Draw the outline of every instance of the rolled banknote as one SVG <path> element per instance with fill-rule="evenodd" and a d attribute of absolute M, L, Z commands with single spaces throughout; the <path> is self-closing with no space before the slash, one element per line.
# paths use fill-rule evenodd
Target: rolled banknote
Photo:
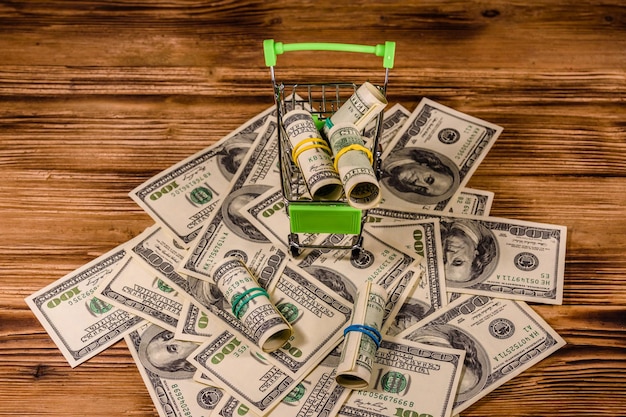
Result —
<path fill-rule="evenodd" d="M 293 329 L 270 300 L 267 291 L 260 286 L 250 272 L 239 258 L 232 257 L 227 259 L 216 270 L 214 276 L 215 283 L 224 295 L 225 299 L 231 303 L 233 313 L 253 334 L 263 351 L 270 352 L 277 350 L 287 342 L 293 333 Z"/>
<path fill-rule="evenodd" d="M 348 205 L 358 209 L 368 209 L 377 205 L 381 199 L 380 187 L 372 165 L 372 152 L 364 146 L 364 141 L 356 125 L 352 123 L 341 123 L 333 126 L 329 133 L 329 141 L 335 160 L 335 165 L 343 185 Z"/>
<path fill-rule="evenodd" d="M 333 165 L 332 156 L 332 151 L 317 129 L 310 113 L 303 109 L 294 109 L 285 114 L 282 119 L 284 127 L 292 149 L 292 159 L 300 170 L 313 200 L 338 200 L 343 192 L 343 188 L 338 174 Z"/>
<path fill-rule="evenodd" d="M 364 82 L 353 94 L 331 117 L 326 119 L 323 129 L 326 135 L 329 136 L 329 132 L 333 126 L 339 123 L 347 122 L 355 124 L 359 131 L 363 131 L 370 121 L 374 119 L 379 113 L 383 111 L 388 102 L 382 91 L 378 87 L 368 82 Z"/>
<path fill-rule="evenodd" d="M 387 292 L 383 287 L 368 280 L 359 289 L 353 312 L 351 325 L 344 330 L 345 338 L 340 361 L 337 367 L 336 382 L 349 389 L 365 389 L 369 384 L 375 356 L 382 339 L 380 332 L 384 315 L 387 298 Z"/>

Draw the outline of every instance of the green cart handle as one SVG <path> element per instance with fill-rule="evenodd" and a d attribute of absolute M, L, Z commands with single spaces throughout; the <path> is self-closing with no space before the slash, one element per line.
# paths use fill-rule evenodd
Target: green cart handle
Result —
<path fill-rule="evenodd" d="M 334 51 L 345 52 L 368 53 L 383 57 L 383 68 L 393 68 L 395 52 L 395 42 L 387 41 L 383 44 L 378 44 L 373 46 L 357 44 L 333 43 L 295 43 L 285 44 L 281 42 L 276 42 L 272 39 L 266 39 L 263 43 L 265 60 L 266 66 L 271 67 L 275 66 L 277 61 L 277 55 L 292 51 Z"/>

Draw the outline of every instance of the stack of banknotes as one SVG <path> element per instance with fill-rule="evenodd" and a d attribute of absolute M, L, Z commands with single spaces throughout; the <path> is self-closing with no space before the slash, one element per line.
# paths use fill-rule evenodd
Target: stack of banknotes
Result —
<path fill-rule="evenodd" d="M 363 249 L 356 259 L 347 249 L 307 249 L 295 258 L 288 249 L 289 222 L 280 186 L 276 113 L 273 105 L 216 143 L 154 176 L 130 192 L 130 196 L 156 223 L 137 236 L 28 297 L 26 301 L 72 367 L 77 366 L 124 338 L 160 416 L 364 416 L 431 417 L 457 415 L 498 387 L 559 349 L 566 343 L 527 303 L 562 304 L 566 237 L 566 227 L 490 216 L 494 193 L 466 187 L 469 180 L 501 132 L 503 128 L 424 98 L 412 112 L 397 103 L 383 112 L 382 149 L 381 203 L 369 210 L 363 232 Z M 367 360 L 366 388 L 353 389 L 337 382 L 337 368 L 342 360 L 364 356 L 357 342 L 343 352 L 344 333 L 351 323 L 358 291 L 368 281 L 379 290 L 377 309 L 381 338 Z M 243 309 L 235 309 L 215 280 L 216 274 L 228 274 L 227 267 L 216 261 L 216 254 L 240 260 L 238 265 L 250 275 L 258 297 L 247 301 Z M 265 350 L 272 309 L 261 310 L 261 298 L 268 299 L 288 324 L 285 343 Z M 351 235 L 306 235 L 303 240 L 334 245 L 350 243 Z M 375 129 L 370 125 L 363 130 L 364 141 L 372 141 Z"/>

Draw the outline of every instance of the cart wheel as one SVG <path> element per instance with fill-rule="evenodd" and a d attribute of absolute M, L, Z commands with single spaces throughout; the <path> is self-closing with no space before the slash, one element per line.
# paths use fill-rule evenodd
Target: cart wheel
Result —
<path fill-rule="evenodd" d="M 362 249 L 363 249 L 363 238 L 364 237 L 360 236 L 357 239 L 356 237 L 351 250 L 351 259 L 354 260 L 358 259 L 360 257 Z"/>
<path fill-rule="evenodd" d="M 299 256 L 301 252 L 301 248 L 300 248 L 298 235 L 294 233 L 290 233 L 288 238 L 289 242 L 289 248 L 292 256 L 295 257 Z"/>

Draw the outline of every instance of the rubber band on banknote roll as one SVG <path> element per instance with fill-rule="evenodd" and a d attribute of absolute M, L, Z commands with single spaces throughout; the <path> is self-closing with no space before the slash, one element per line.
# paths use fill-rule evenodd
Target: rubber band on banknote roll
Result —
<path fill-rule="evenodd" d="M 240 315 L 243 311 L 244 307 L 253 299 L 260 296 L 266 296 L 269 300 L 269 295 L 266 290 L 260 287 L 253 287 L 246 290 L 243 293 L 235 295 L 232 300 L 232 309 L 233 315 L 239 319 L 241 318 Z"/>
<path fill-rule="evenodd" d="M 338 162 L 341 157 L 342 156 L 349 151 L 354 150 L 361 151 L 366 154 L 371 164 L 373 163 L 373 156 L 371 150 L 366 147 L 362 145 L 358 144 L 352 144 L 342 148 L 335 156 L 334 159 L 334 167 L 338 172 Z"/>
<path fill-rule="evenodd" d="M 321 138 L 309 138 L 302 140 L 293 148 L 292 153 L 292 159 L 299 168 L 298 157 L 304 152 L 311 149 L 319 148 L 325 151 L 330 155 L 332 155 L 332 152 L 326 141 Z"/>
<path fill-rule="evenodd" d="M 349 326 L 344 330 L 344 337 L 348 333 L 352 331 L 360 332 L 370 337 L 376 345 L 377 348 L 379 348 L 382 340 L 382 337 L 379 331 L 375 328 L 370 326 L 358 324 L 353 324 Z"/>

